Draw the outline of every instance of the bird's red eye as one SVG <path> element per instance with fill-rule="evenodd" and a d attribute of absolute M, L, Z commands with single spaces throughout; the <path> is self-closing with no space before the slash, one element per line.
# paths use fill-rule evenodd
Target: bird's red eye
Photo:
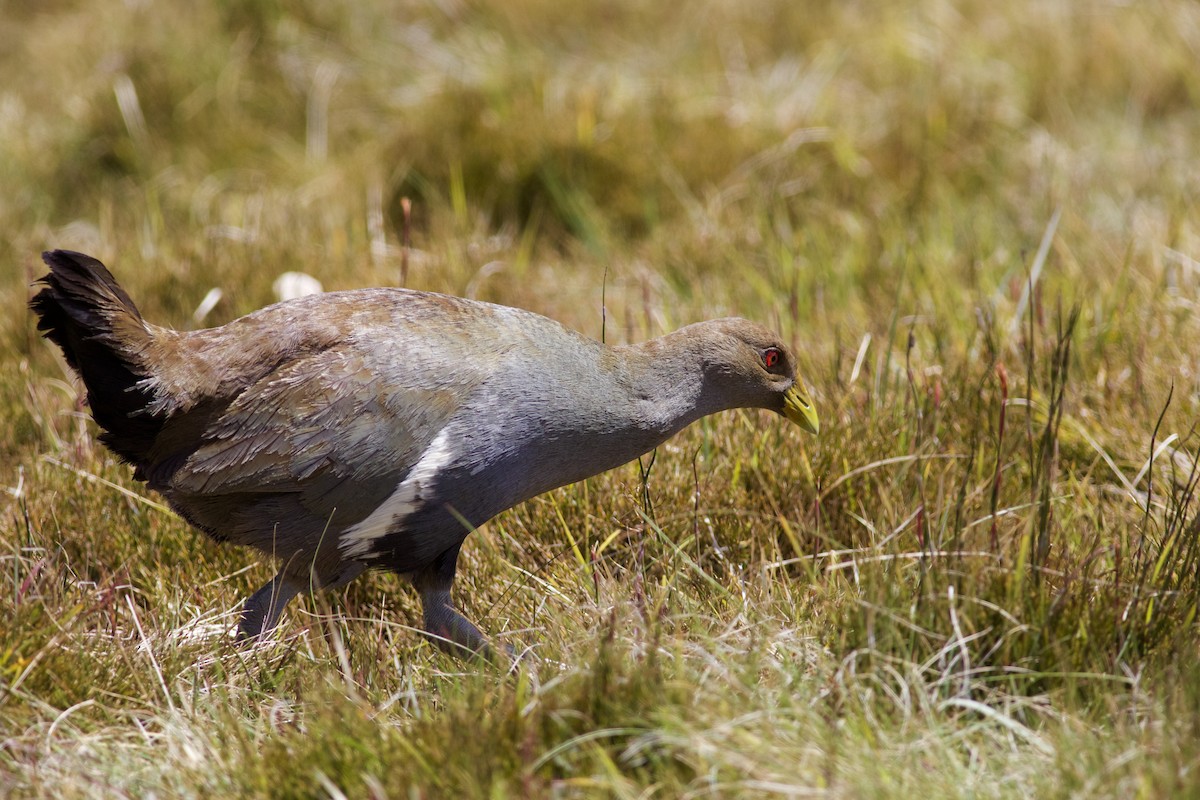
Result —
<path fill-rule="evenodd" d="M 773 369 L 779 364 L 782 357 L 781 351 L 777 348 L 767 348 L 763 353 L 763 364 L 769 369 Z"/>

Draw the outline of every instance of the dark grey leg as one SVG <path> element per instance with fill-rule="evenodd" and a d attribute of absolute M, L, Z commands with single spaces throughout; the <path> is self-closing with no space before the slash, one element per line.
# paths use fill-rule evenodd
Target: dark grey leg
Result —
<path fill-rule="evenodd" d="M 289 570 L 289 565 L 285 564 L 273 578 L 246 601 L 243 607 L 238 637 L 242 639 L 260 638 L 274 629 L 278 623 L 283 609 L 291 599 L 301 592 L 310 589 L 335 589 L 354 579 L 365 570 L 365 565 L 352 563 L 340 573 L 331 577 L 326 575 L 324 581 L 316 574 L 298 575 Z"/>
<path fill-rule="evenodd" d="M 489 659 L 493 658 L 493 650 L 480 630 L 453 607 L 450 590 L 455 577 L 457 560 L 461 545 L 456 545 L 437 558 L 430 566 L 412 576 L 412 582 L 421 595 L 424 614 L 424 626 L 429 639 L 445 652 L 460 658 L 482 656 Z"/>
<path fill-rule="evenodd" d="M 421 592 L 424 614 L 424 627 L 432 642 L 449 654 L 464 658 L 479 655 L 490 656 L 490 647 L 480 630 L 460 613 L 453 608 L 449 590 Z"/>
<path fill-rule="evenodd" d="M 266 635 L 277 625 L 283 608 L 294 596 L 307 587 L 308 582 L 286 573 L 286 567 L 281 570 L 244 603 L 239 628 L 238 639 L 252 639 Z"/>

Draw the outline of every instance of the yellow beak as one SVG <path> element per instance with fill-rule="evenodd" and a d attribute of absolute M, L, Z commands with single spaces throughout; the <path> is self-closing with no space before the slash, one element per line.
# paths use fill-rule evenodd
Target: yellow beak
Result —
<path fill-rule="evenodd" d="M 793 386 L 784 393 L 784 413 L 788 419 L 813 435 L 817 435 L 819 431 L 819 422 L 816 410 L 805 388 L 798 378 Z"/>

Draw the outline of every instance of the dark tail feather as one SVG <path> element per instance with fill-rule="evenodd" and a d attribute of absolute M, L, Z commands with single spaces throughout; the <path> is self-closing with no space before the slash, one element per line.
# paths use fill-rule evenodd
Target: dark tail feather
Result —
<path fill-rule="evenodd" d="M 138 383 L 151 376 L 143 361 L 153 336 L 133 302 L 101 262 L 78 252 L 58 250 L 42 254 L 51 272 L 37 282 L 45 287 L 30 301 L 31 310 L 39 317 L 38 330 L 60 347 L 67 361 L 80 375 L 86 387 L 93 418 L 105 430 L 99 440 L 126 461 L 136 465 L 143 463 L 164 422 L 146 411 L 154 397 L 152 392 Z"/>

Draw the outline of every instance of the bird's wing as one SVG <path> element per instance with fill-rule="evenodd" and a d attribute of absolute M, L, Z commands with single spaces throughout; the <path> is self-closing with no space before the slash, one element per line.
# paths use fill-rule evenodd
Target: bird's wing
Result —
<path fill-rule="evenodd" d="M 418 364 L 416 370 L 389 363 L 384 373 L 365 350 L 347 344 L 295 359 L 245 388 L 228 408 L 209 423 L 201 436 L 201 443 L 170 478 L 171 490 L 191 495 L 223 495 L 240 493 L 301 492 L 322 500 L 322 506 L 350 500 L 353 492 L 371 496 L 373 484 L 379 484 L 379 492 L 389 491 L 408 472 L 481 376 L 456 372 L 454 384 L 445 383 Z"/>

